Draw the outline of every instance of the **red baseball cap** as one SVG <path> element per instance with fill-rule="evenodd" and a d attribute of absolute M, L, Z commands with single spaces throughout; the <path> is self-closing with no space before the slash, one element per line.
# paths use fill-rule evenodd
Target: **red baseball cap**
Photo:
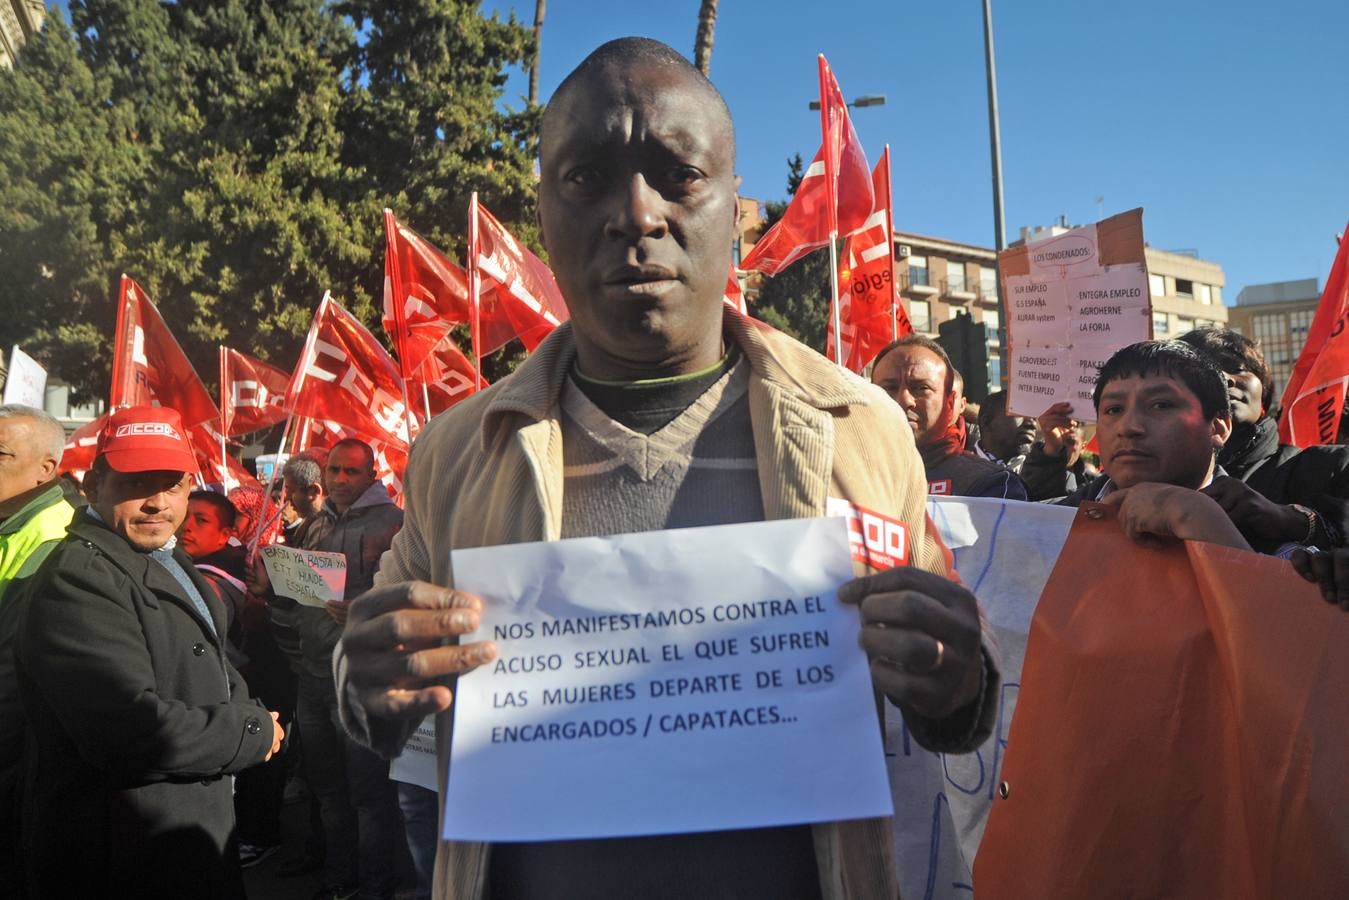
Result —
<path fill-rule="evenodd" d="M 120 472 L 138 472 L 162 470 L 198 473 L 198 466 L 179 414 L 176 410 L 165 407 L 139 406 L 118 409 L 111 416 L 98 437 L 97 454 L 103 456 L 111 469 Z"/>

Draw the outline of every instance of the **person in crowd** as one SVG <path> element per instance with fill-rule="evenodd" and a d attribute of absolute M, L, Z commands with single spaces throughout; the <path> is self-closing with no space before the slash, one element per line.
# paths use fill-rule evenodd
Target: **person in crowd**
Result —
<path fill-rule="evenodd" d="M 541 131 L 539 207 L 543 237 L 571 316 L 512 374 L 432 420 L 415 441 L 405 479 L 407 520 L 382 564 L 376 589 L 354 601 L 335 661 L 344 724 L 363 741 L 392 756 L 424 716 L 448 710 L 453 698 L 445 679 L 493 659 L 496 645 L 483 640 L 443 645 L 476 630 L 483 599 L 453 591 L 451 548 L 821 515 L 831 495 L 910 524 L 911 565 L 849 582 L 848 601 L 859 604 L 873 681 L 887 716 L 900 709 L 913 737 L 927 748 L 969 752 L 990 733 L 999 681 L 994 657 L 984 648 L 975 600 L 947 578 L 947 558 L 925 522 L 926 482 L 906 419 L 882 393 L 782 334 L 758 326 L 721 302 L 737 215 L 733 125 L 722 97 L 700 72 L 664 43 L 625 37 L 599 47 L 560 85 L 546 109 Z M 442 844 L 437 862 L 437 894 L 467 899 L 556 896 L 743 896 L 789 898 L 897 895 L 888 820 L 869 819 L 782 828 L 544 843 Z"/>
<path fill-rule="evenodd" d="M 263 604 L 246 589 L 246 548 L 235 539 L 236 508 L 224 494 L 200 490 L 189 495 L 188 514 L 178 533 L 180 544 L 214 593 L 211 599 L 227 610 L 229 659 L 242 673 L 251 693 L 277 714 L 283 728 L 290 730 L 294 707 L 294 679 L 273 637 Z M 288 759 L 284 752 L 240 774 L 236 780 L 235 803 L 238 826 L 238 850 L 241 867 L 250 868 L 271 856 L 281 844 L 280 813 Z"/>
<path fill-rule="evenodd" d="M 987 460 L 1001 464 L 1020 474 L 1023 462 L 1035 441 L 1037 423 L 1032 418 L 1014 415 L 1007 413 L 1007 394 L 1001 390 L 990 394 L 980 407 L 978 420 L 980 437 L 974 448 L 975 454 Z"/>
<path fill-rule="evenodd" d="M 294 609 L 299 635 L 301 669 L 299 677 L 297 717 L 304 744 L 303 758 L 307 783 L 320 802 L 324 837 L 324 894 L 344 898 L 358 889 L 363 898 L 393 897 L 404 834 L 395 784 L 388 779 L 388 761 L 345 736 L 339 723 L 331 659 L 347 614 L 347 602 L 371 587 L 382 556 L 401 527 L 404 517 L 376 476 L 373 449 L 358 439 L 345 439 L 332 446 L 323 473 L 323 504 L 313 512 L 301 508 L 306 501 L 288 474 L 290 461 L 282 473 L 296 509 L 308 513 L 293 545 L 302 549 L 343 553 L 347 563 L 344 599 L 321 608 L 300 605 Z M 275 595 L 267 582 L 265 566 L 253 565 L 253 579 L 272 603 Z"/>
<path fill-rule="evenodd" d="M 955 413 L 956 393 L 953 388 L 955 371 L 944 349 L 935 341 L 923 335 L 910 334 L 881 349 L 873 365 L 871 377 L 904 411 L 912 429 L 925 468 L 930 494 L 1026 500 L 1027 492 L 1020 478 L 1004 464 L 964 451 L 966 438 L 964 420 Z"/>
<path fill-rule="evenodd" d="M 228 498 L 238 512 L 232 542 L 251 548 L 256 538 L 256 546 L 263 547 L 275 543 L 281 532 L 280 506 L 271 501 L 264 487 L 254 484 L 243 484 L 228 491 Z"/>
<path fill-rule="evenodd" d="M 30 735 L 24 762 L 24 847 L 33 897 L 242 897 L 242 878 L 234 846 L 233 776 L 272 757 L 285 734 L 275 715 L 253 699 L 225 653 L 226 613 L 209 602 L 210 589 L 176 543 L 175 532 L 186 516 L 196 464 L 178 413 L 165 407 L 130 407 L 113 412 L 98 439 L 97 454 L 84 484 L 89 503 L 36 574 L 20 590 L 22 624 L 17 650 L 17 680 Z"/>
<path fill-rule="evenodd" d="M 957 370 L 953 370 L 953 389 L 955 396 L 953 407 L 954 414 L 962 420 L 966 431 L 964 449 L 973 453 L 979 440 L 980 430 L 978 423 L 978 405 L 971 406 L 965 393 L 965 385 L 963 375 Z"/>
<path fill-rule="evenodd" d="M 5 599 L 10 590 L 31 576 L 54 546 L 64 538 L 75 509 L 65 498 L 58 474 L 65 441 L 64 431 L 59 422 L 43 410 L 13 404 L 0 406 L 0 884 L 22 885 L 20 828 L 18 802 L 20 764 L 25 734 L 22 711 L 14 676 L 14 648 L 19 626 L 18 605 Z"/>
<path fill-rule="evenodd" d="M 1344 545 L 1349 533 L 1349 446 L 1325 445 L 1302 449 L 1279 442 L 1277 418 L 1269 414 L 1275 402 L 1271 372 L 1256 342 L 1230 329 L 1214 327 L 1192 330 L 1179 338 L 1217 366 L 1224 376 L 1233 424 L 1232 436 L 1219 453 L 1217 461 L 1225 473 L 1205 490 L 1219 502 L 1259 551 L 1276 552 L 1285 545 L 1300 544 L 1327 550 Z"/>
<path fill-rule="evenodd" d="M 1032 501 L 1055 500 L 1073 493 L 1098 474 L 1083 455 L 1084 445 L 1084 427 L 1074 416 L 1071 402 L 1063 401 L 1052 405 L 1035 420 L 1042 438 L 1035 442 L 1025 457 L 1019 470 Z"/>

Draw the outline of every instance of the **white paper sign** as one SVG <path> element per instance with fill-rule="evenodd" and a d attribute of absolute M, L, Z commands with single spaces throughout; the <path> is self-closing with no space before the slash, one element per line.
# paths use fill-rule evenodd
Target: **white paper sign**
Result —
<path fill-rule="evenodd" d="M 389 777 L 394 780 L 419 786 L 432 791 L 438 791 L 438 783 L 436 771 L 436 742 L 434 718 L 428 717 L 421 722 L 416 730 L 404 745 L 401 755 L 390 762 Z"/>
<path fill-rule="evenodd" d="M 344 596 L 347 561 L 342 553 L 305 550 L 278 545 L 272 545 L 259 550 L 276 595 L 292 598 L 303 605 L 321 607 L 328 601 L 342 601 Z"/>
<path fill-rule="evenodd" d="M 530 841 L 738 829 L 890 815 L 891 805 L 867 660 L 858 644 L 859 612 L 838 603 L 835 590 L 854 575 L 842 518 L 778 521 L 454 551 L 455 586 L 487 599 L 479 636 L 497 641 L 498 660 L 459 679 L 444 820 L 444 838 L 481 841 Z"/>
<path fill-rule="evenodd" d="M 951 552 L 961 581 L 975 593 L 995 635 L 1002 683 L 998 696 L 989 700 L 997 705 L 994 733 L 973 754 L 941 755 L 924 750 L 911 739 L 897 710 L 889 708 L 886 718 L 887 761 L 896 805 L 894 837 L 903 898 L 968 897 L 972 890 L 971 870 L 996 792 L 1020 684 L 1031 618 L 1043 588 L 1063 546 L 1076 511 L 1068 507 L 981 498 L 929 498 L 929 515 Z"/>
<path fill-rule="evenodd" d="M 16 345 L 13 347 L 3 395 L 3 404 L 20 404 L 39 409 L 45 409 L 45 388 L 47 376 L 46 370 Z"/>
<path fill-rule="evenodd" d="M 1100 263 L 1097 225 L 1089 225 L 1029 246 L 1026 251 L 1029 264 L 1028 274 L 1005 277 L 1009 306 L 1009 412 L 1036 417 L 1056 402 L 1072 402 L 1074 417 L 1083 422 L 1096 420 L 1092 397 L 1098 366 L 1118 349 L 1151 337 L 1151 301 L 1146 268 L 1142 262 L 1104 266 Z"/>

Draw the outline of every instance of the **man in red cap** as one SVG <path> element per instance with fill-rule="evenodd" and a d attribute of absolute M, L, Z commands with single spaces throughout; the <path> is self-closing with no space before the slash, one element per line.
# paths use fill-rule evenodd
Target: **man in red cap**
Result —
<path fill-rule="evenodd" d="M 213 595 L 173 537 L 185 516 L 197 466 L 178 413 L 163 407 L 134 407 L 115 411 L 99 438 L 98 453 L 84 484 L 90 504 L 71 524 L 68 535 L 21 592 L 23 620 L 17 652 L 17 678 L 29 730 L 23 798 L 28 885 L 33 896 L 242 897 L 243 886 L 233 839 L 232 775 L 272 757 L 283 736 L 275 716 L 249 697 L 243 681 L 224 655 L 225 611 L 205 599 Z"/>

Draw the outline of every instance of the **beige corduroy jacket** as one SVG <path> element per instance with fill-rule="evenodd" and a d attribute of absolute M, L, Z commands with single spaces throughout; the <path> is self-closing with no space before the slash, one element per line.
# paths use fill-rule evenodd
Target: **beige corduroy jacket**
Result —
<path fill-rule="evenodd" d="M 381 562 L 376 584 L 417 579 L 452 587 L 451 549 L 558 539 L 562 530 L 563 454 L 558 408 L 560 392 L 574 360 L 575 344 L 569 323 L 561 326 L 512 375 L 431 421 L 414 443 L 405 477 L 405 524 Z M 821 517 L 831 496 L 898 518 L 909 525 L 911 564 L 933 573 L 948 573 L 946 554 L 927 523 L 925 508 L 927 481 L 904 414 L 883 392 L 781 333 L 728 309 L 725 315 L 725 335 L 740 346 L 752 369 L 748 397 L 766 519 Z M 823 896 L 829 900 L 898 897 L 889 819 L 870 819 L 813 825 Z M 909 717 L 909 727 L 919 744 L 944 752 L 963 752 L 975 748 L 990 731 L 998 674 L 986 649 L 986 678 L 981 699 L 955 721 L 933 722 Z M 443 841 L 437 858 L 435 895 L 444 900 L 479 900 L 486 896 L 490 845 Z M 347 690 L 341 644 L 334 660 L 344 723 L 355 738 L 387 756 L 396 756 L 418 723 L 368 719 Z M 441 774 L 444 779 L 453 719 L 447 712 L 436 721 Z"/>

